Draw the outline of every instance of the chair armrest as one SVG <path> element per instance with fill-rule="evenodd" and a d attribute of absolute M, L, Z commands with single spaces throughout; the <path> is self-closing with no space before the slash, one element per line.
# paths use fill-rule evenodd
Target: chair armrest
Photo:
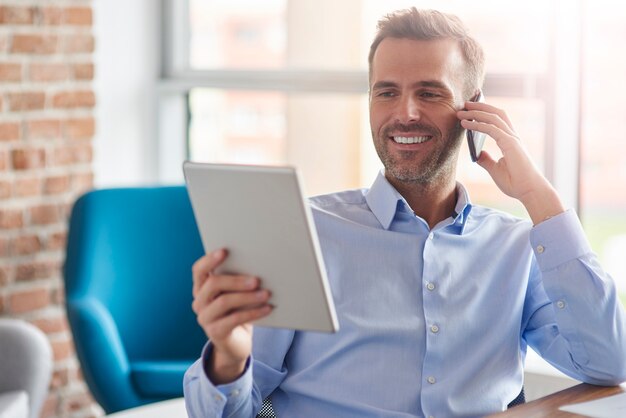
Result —
<path fill-rule="evenodd" d="M 29 418 L 28 394 L 24 391 L 12 391 L 8 392 L 0 393 L 0 418 Z"/>
<path fill-rule="evenodd" d="M 94 397 L 108 413 L 124 409 L 141 404 L 132 387 L 130 378 L 131 368 L 116 325 L 108 310 L 101 302 L 93 298 L 87 297 L 81 299 L 68 299 L 67 304 L 68 319 L 71 325 L 74 341 L 85 379 Z"/>

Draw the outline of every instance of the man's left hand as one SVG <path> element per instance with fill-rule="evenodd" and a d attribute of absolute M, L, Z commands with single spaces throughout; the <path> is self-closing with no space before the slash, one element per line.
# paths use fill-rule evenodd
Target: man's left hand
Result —
<path fill-rule="evenodd" d="M 465 109 L 457 112 L 457 116 L 460 120 L 463 128 L 485 133 L 494 139 L 502 153 L 502 157 L 496 161 L 487 151 L 482 151 L 477 162 L 488 172 L 501 191 L 508 195 L 521 201 L 526 208 L 534 224 L 537 224 L 548 218 L 564 211 L 563 205 L 556 191 L 535 165 L 516 134 L 508 117 L 503 110 L 485 103 L 466 102 Z"/>

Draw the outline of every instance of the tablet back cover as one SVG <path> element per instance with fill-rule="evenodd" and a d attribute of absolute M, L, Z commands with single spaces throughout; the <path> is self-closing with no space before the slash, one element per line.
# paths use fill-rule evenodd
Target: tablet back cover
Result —
<path fill-rule="evenodd" d="M 314 331 L 335 332 L 338 328 L 335 310 L 310 209 L 303 196 L 298 173 L 293 167 L 273 167 L 185 162 L 183 167 L 188 190 L 206 253 L 223 247 L 229 250 L 229 256 L 217 272 L 255 275 L 261 279 L 263 287 L 273 292 L 270 302 L 275 308 L 269 316 L 255 322 L 256 325 Z"/>

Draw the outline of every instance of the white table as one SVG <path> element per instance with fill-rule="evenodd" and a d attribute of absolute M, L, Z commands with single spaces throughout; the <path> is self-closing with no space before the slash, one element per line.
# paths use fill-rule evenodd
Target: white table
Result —
<path fill-rule="evenodd" d="M 187 416 L 183 397 L 150 404 L 122 411 L 108 415 L 105 417 L 116 418 L 187 418 Z"/>

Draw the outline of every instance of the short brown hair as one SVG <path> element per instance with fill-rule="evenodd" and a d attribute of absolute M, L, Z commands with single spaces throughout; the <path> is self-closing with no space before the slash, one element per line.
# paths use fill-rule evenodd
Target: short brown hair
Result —
<path fill-rule="evenodd" d="M 467 68 L 464 93 L 467 100 L 478 89 L 482 87 L 484 79 L 484 64 L 485 60 L 482 48 L 475 39 L 470 36 L 467 28 L 457 16 L 440 12 L 435 10 L 421 10 L 413 8 L 397 11 L 387 15 L 378 22 L 378 32 L 371 45 L 368 59 L 370 79 L 371 75 L 374 55 L 380 43 L 387 37 L 403 39 L 430 40 L 448 38 L 457 40 L 462 52 Z"/>

